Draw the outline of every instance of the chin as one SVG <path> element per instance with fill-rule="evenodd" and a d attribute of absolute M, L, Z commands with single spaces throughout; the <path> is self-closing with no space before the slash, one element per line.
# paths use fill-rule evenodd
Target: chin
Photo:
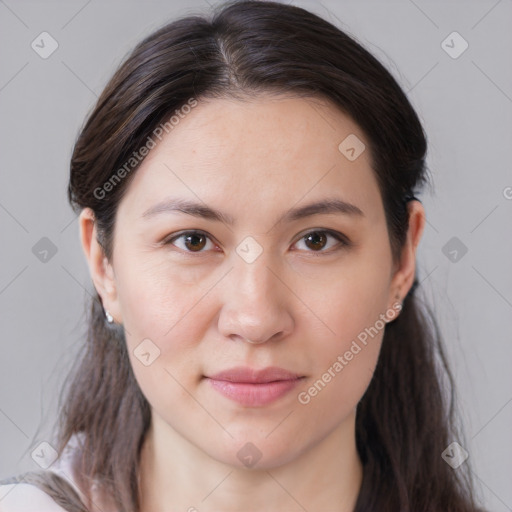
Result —
<path fill-rule="evenodd" d="M 277 468 L 286 464 L 299 457 L 302 451 L 297 445 L 295 436 L 282 431 L 281 435 L 277 435 L 272 439 L 261 431 L 255 431 L 253 435 L 245 429 L 245 434 L 231 437 L 226 435 L 222 443 L 215 443 L 219 449 L 212 452 L 210 445 L 210 450 L 206 450 L 209 456 L 221 463 L 240 469 L 255 470 L 269 470 Z M 289 444 L 285 441 L 288 440 Z"/>

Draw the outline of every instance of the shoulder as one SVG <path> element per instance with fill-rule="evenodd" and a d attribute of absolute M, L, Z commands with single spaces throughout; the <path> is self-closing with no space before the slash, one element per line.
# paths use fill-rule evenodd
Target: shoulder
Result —
<path fill-rule="evenodd" d="M 84 436 L 76 432 L 70 439 L 56 460 L 46 470 L 26 473 L 20 477 L 15 476 L 0 482 L 0 512 L 68 512 L 63 507 L 66 502 L 73 510 L 85 508 L 86 499 L 77 481 L 76 463 L 83 449 Z M 107 495 L 103 492 L 99 481 L 95 479 L 90 489 L 94 512 L 111 512 L 116 511 L 116 507 L 112 506 Z M 42 487 L 37 486 L 42 483 Z M 44 489 L 48 489 L 48 493 Z"/>
<path fill-rule="evenodd" d="M 83 496 L 76 484 L 73 468 L 73 460 L 79 451 L 81 435 L 74 434 L 61 454 L 46 470 L 26 473 L 21 476 L 13 476 L 0 483 L 0 512 L 67 512 L 50 495 L 36 484 L 42 480 L 50 482 L 62 494 L 66 494 L 66 490 L 62 488 L 62 484 L 58 480 L 52 479 L 52 475 L 56 475 L 65 481 L 78 495 L 81 500 Z"/>
<path fill-rule="evenodd" d="M 67 512 L 61 507 L 47 494 L 36 486 L 28 483 L 15 483 L 13 484 L 0 485 L 0 512 Z"/>

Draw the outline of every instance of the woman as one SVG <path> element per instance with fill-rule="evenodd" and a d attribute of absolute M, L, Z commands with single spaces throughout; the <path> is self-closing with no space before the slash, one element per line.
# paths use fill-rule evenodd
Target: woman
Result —
<path fill-rule="evenodd" d="M 419 119 L 396 81 L 372 55 L 339 29 L 301 8 L 272 2 L 244 1 L 222 5 L 211 20 L 195 16 L 172 22 L 142 41 L 110 80 L 78 138 L 71 161 L 69 200 L 80 217 L 81 240 L 97 294 L 91 305 L 87 345 L 62 405 L 56 449 L 59 457 L 49 471 L 24 475 L 18 488 L 10 487 L 12 503 L 50 498 L 39 510 L 165 511 L 186 510 L 261 511 L 476 511 L 462 449 L 450 443 L 457 439 L 442 378 L 451 379 L 435 329 L 420 308 L 416 296 L 415 258 L 426 215 L 416 195 L 426 180 L 426 140 Z M 447 464 L 446 450 L 460 459 L 458 464 Z M 6 497 L 0 503 L 1 511 L 11 511 Z"/>

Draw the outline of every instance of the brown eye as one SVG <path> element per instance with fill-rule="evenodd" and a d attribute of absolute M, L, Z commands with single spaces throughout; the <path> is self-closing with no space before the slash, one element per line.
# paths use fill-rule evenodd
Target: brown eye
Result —
<path fill-rule="evenodd" d="M 335 231 L 327 230 L 314 230 L 316 231 L 311 231 L 300 238 L 295 245 L 299 245 L 299 249 L 306 252 L 324 254 L 331 253 L 339 249 L 347 248 L 351 246 L 350 240 L 344 235 Z M 304 247 L 300 247 L 300 244 L 304 244 Z"/>
<path fill-rule="evenodd" d="M 205 252 L 209 249 L 214 248 L 214 245 L 209 236 L 202 232 L 196 231 L 187 231 L 189 232 L 184 232 L 169 239 L 164 243 L 167 245 L 173 245 L 185 252 L 192 253 L 198 253 Z"/>
<path fill-rule="evenodd" d="M 325 234 L 321 232 L 312 232 L 305 236 L 304 239 L 307 247 L 314 250 L 320 250 L 324 248 L 327 242 L 327 238 Z"/>
<path fill-rule="evenodd" d="M 194 252 L 200 251 L 205 247 L 206 243 L 206 237 L 201 234 L 189 234 L 184 236 L 184 241 L 186 248 Z"/>

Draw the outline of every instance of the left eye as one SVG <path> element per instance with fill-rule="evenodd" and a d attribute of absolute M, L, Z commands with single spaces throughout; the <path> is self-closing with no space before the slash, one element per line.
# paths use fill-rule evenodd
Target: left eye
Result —
<path fill-rule="evenodd" d="M 300 238 L 296 243 L 303 242 L 310 251 L 306 252 L 326 252 L 334 246 L 338 245 L 342 247 L 348 245 L 348 241 L 339 233 L 323 230 L 311 231 Z M 329 244 L 329 238 L 335 240 L 335 242 Z"/>

